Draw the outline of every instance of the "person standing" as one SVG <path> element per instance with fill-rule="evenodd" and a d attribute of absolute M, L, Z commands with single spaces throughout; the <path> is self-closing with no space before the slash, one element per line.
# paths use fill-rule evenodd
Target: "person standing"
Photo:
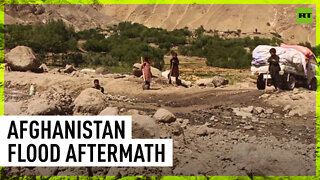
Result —
<path fill-rule="evenodd" d="M 171 84 L 171 77 L 175 77 L 176 81 L 176 85 L 177 85 L 181 84 L 179 82 L 178 76 L 179 78 L 179 60 L 177 56 L 177 54 L 178 53 L 174 52 L 172 53 L 172 57 L 170 61 L 170 67 L 169 78 L 168 76 L 169 80 L 169 84 Z"/>
<path fill-rule="evenodd" d="M 275 48 L 271 48 L 269 51 L 271 55 L 268 60 L 269 66 L 269 70 L 274 86 L 276 91 L 279 92 L 281 91 L 281 78 L 279 74 L 280 70 L 279 59 L 280 59 L 278 55 L 276 55 L 276 50 Z"/>
<path fill-rule="evenodd" d="M 150 57 L 147 56 L 144 58 L 144 62 L 142 63 L 140 68 L 143 74 L 144 78 L 145 85 L 144 83 L 143 88 L 144 90 L 148 90 L 150 89 L 150 85 L 152 78 L 151 68 L 150 61 Z"/>

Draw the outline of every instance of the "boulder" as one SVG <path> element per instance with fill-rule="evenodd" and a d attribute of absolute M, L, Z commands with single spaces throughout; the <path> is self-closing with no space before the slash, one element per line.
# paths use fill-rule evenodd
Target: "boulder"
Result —
<path fill-rule="evenodd" d="M 116 107 L 108 107 L 106 108 L 102 111 L 98 114 L 100 115 L 106 115 L 115 116 L 119 114 L 119 109 Z"/>
<path fill-rule="evenodd" d="M 6 54 L 5 59 L 8 64 L 11 68 L 11 70 L 20 71 L 31 71 L 35 70 L 39 68 L 40 64 L 39 60 L 36 58 L 34 53 L 31 48 L 24 46 L 17 46 L 8 53 Z"/>
<path fill-rule="evenodd" d="M 162 77 L 166 78 L 167 79 L 168 79 L 168 75 L 170 71 L 171 70 L 167 70 L 161 73 Z M 170 78 L 172 79 L 172 82 L 174 80 L 175 82 L 175 77 Z"/>
<path fill-rule="evenodd" d="M 57 107 L 57 102 L 52 102 L 47 100 L 47 99 L 40 98 L 38 99 L 34 99 L 29 102 L 27 112 L 30 115 L 56 115 L 60 114 L 60 111 L 58 105 Z"/>
<path fill-rule="evenodd" d="M 40 69 L 44 72 L 48 72 L 49 70 L 49 69 L 46 64 L 45 65 L 44 63 L 40 65 L 39 68 Z"/>
<path fill-rule="evenodd" d="M 201 86 L 215 87 L 219 87 L 223 85 L 227 85 L 228 84 L 228 80 L 223 78 L 224 77 L 219 76 L 215 76 L 211 78 L 200 79 L 195 82 L 196 85 Z"/>
<path fill-rule="evenodd" d="M 197 128 L 195 132 L 197 135 L 202 136 L 206 136 L 215 132 L 214 131 L 211 127 L 210 129 L 206 124 L 204 125 L 203 125 Z"/>
<path fill-rule="evenodd" d="M 132 109 L 128 110 L 128 111 L 123 113 L 123 115 L 146 115 L 146 113 L 145 112 L 134 109 Z"/>
<path fill-rule="evenodd" d="M 80 94 L 75 100 L 74 103 L 74 110 L 73 108 L 74 115 L 96 115 L 107 107 L 108 103 L 108 99 L 107 96 L 102 93 L 98 90 L 93 88 L 88 88 L 83 91 Z"/>
<path fill-rule="evenodd" d="M 244 129 L 247 130 L 254 130 L 254 127 L 250 125 L 246 126 L 244 126 Z"/>
<path fill-rule="evenodd" d="M 250 106 L 246 108 L 231 108 L 233 109 L 233 113 L 234 113 L 238 116 L 242 117 L 243 119 L 248 118 L 252 118 L 252 114 L 253 108 L 254 107 Z"/>
<path fill-rule="evenodd" d="M 32 99 L 29 100 L 27 110 L 26 109 L 27 114 L 32 115 L 68 115 L 72 114 L 72 110 L 73 106 L 72 101 L 73 103 L 71 96 L 65 93 L 59 93 L 55 91 L 57 90 L 52 89 L 39 95 L 35 95 Z"/>
<path fill-rule="evenodd" d="M 181 84 L 187 87 L 191 87 L 192 86 L 192 82 L 191 81 L 187 81 L 182 79 L 181 82 Z"/>
<path fill-rule="evenodd" d="M 150 116 L 144 115 L 140 115 L 134 114 L 136 115 L 132 115 L 132 137 L 135 138 L 140 138 L 144 139 L 153 138 L 159 138 L 159 128 L 157 124 L 156 123 L 155 119 L 151 118 Z"/>
<path fill-rule="evenodd" d="M 142 75 L 142 73 L 140 69 L 141 65 L 140 63 L 135 63 L 133 66 L 133 75 L 137 77 L 143 76 Z M 153 77 L 157 77 L 158 78 L 162 77 L 162 73 L 159 69 L 152 67 L 151 68 L 151 72 Z"/>
<path fill-rule="evenodd" d="M 76 71 L 75 67 L 72 65 L 67 64 L 63 70 L 62 71 L 62 72 L 67 73 L 73 73 L 71 72 Z"/>
<path fill-rule="evenodd" d="M 141 77 L 142 75 L 142 71 L 139 69 L 137 69 L 133 68 L 133 75 L 137 77 Z"/>
<path fill-rule="evenodd" d="M 153 115 L 153 119 L 154 118 L 159 122 L 170 123 L 175 121 L 176 119 L 175 115 L 169 111 L 165 109 L 161 108 L 156 111 L 157 112 Z"/>
<path fill-rule="evenodd" d="M 86 74 L 95 74 L 96 72 L 96 70 L 92 69 L 85 68 L 87 69 L 83 69 L 79 72 Z"/>
<path fill-rule="evenodd" d="M 206 129 L 209 129 L 205 126 L 200 126 L 198 129 L 197 127 L 196 134 L 200 136 L 204 136 L 208 135 L 208 130 Z"/>
<path fill-rule="evenodd" d="M 212 79 L 212 83 L 213 83 L 215 87 L 219 87 L 225 85 L 226 85 L 230 82 L 228 80 L 220 76 L 214 76 Z"/>
<path fill-rule="evenodd" d="M 213 79 L 211 78 L 207 78 L 205 79 L 200 79 L 195 82 L 196 85 L 200 86 L 204 86 L 213 87 L 214 86 L 213 81 Z"/>
<path fill-rule="evenodd" d="M 95 71 L 96 74 L 100 74 L 104 75 L 109 73 L 109 72 L 106 68 L 102 67 L 98 67 Z"/>
<path fill-rule="evenodd" d="M 188 81 L 181 79 L 181 83 L 180 81 L 181 85 L 182 85 L 186 87 L 191 87 L 192 86 L 192 82 L 190 81 Z M 169 70 L 162 72 L 161 74 L 163 78 L 168 79 Z M 174 85 L 176 82 L 174 81 L 176 81 L 175 77 L 171 77 L 171 81 Z"/>

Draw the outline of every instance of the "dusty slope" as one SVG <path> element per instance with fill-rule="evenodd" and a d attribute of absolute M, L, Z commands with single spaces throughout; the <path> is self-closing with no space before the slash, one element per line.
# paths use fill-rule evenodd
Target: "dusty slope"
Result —
<path fill-rule="evenodd" d="M 195 29 L 202 25 L 207 29 L 223 31 L 240 29 L 247 35 L 253 32 L 256 28 L 265 36 L 269 37 L 271 32 L 275 32 L 281 35 L 287 43 L 296 43 L 308 41 L 315 45 L 315 24 L 296 24 L 296 7 L 313 7 L 315 12 L 315 5 L 222 5 L 198 5 L 194 4 L 184 5 L 174 5 L 154 4 L 142 5 L 114 4 L 112 5 L 11 5 L 5 7 L 5 23 L 10 24 L 18 22 L 43 22 L 50 18 L 56 19 L 61 18 L 66 22 L 75 26 L 77 30 L 88 28 L 93 28 L 98 26 L 105 27 L 110 24 L 116 23 L 120 21 L 129 21 L 141 23 L 150 27 L 161 27 L 171 30 L 177 28 L 183 28 L 187 26 L 190 29 Z M 315 14 L 313 17 L 315 22 Z"/>
<path fill-rule="evenodd" d="M 142 23 L 150 27 L 161 27 L 171 30 L 177 28 L 189 27 L 191 29 L 198 28 L 201 24 L 206 29 L 218 30 L 223 31 L 240 29 L 244 32 L 249 33 L 253 32 L 257 28 L 259 32 L 265 33 L 276 32 L 283 36 L 289 42 L 300 42 L 308 40 L 315 44 L 315 24 L 305 25 L 298 25 L 296 22 L 296 7 L 313 7 L 315 12 L 315 6 L 311 5 L 212 5 L 214 4 L 208 5 L 165 5 L 155 4 L 153 5 L 103 5 L 97 8 L 102 13 L 116 18 L 121 21 L 130 21 Z"/>

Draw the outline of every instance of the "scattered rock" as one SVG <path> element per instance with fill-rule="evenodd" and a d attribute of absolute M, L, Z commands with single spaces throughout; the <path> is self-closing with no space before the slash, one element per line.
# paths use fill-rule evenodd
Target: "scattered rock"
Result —
<path fill-rule="evenodd" d="M 128 110 L 128 111 L 123 114 L 125 115 L 146 115 L 146 113 L 145 112 L 134 109 L 132 109 Z"/>
<path fill-rule="evenodd" d="M 74 105 L 74 115 L 82 115 L 80 114 L 87 115 L 96 115 L 104 109 L 105 109 L 108 103 L 106 95 L 105 95 L 98 90 L 97 90 L 93 88 L 88 88 L 83 91 L 80 94 L 75 100 Z"/>
<path fill-rule="evenodd" d="M 213 129 L 210 128 L 205 125 L 204 125 L 200 126 L 200 127 L 196 129 L 196 134 L 200 136 L 205 136 L 210 134 L 213 133 Z"/>
<path fill-rule="evenodd" d="M 56 103 L 48 101 L 49 100 L 43 99 L 34 99 L 29 102 L 27 112 L 31 115 L 55 115 L 59 114 L 59 109 L 56 105 Z"/>
<path fill-rule="evenodd" d="M 253 117 L 252 120 L 253 123 L 255 123 L 259 122 L 259 119 L 255 117 Z"/>
<path fill-rule="evenodd" d="M 29 100 L 27 110 L 26 109 L 27 114 L 32 115 L 68 115 L 72 114 L 72 110 L 73 106 L 71 97 L 65 93 L 58 93 L 54 90 L 52 89 L 42 94 L 36 96 Z"/>
<path fill-rule="evenodd" d="M 145 139 L 152 138 L 159 138 L 159 129 L 156 123 L 155 119 L 152 118 L 146 115 L 133 115 L 132 118 L 132 137 L 135 138 L 141 138 Z"/>
<path fill-rule="evenodd" d="M 172 132 L 173 135 L 178 136 L 183 133 L 183 130 L 179 124 L 175 123 L 171 126 L 173 127 Z"/>
<path fill-rule="evenodd" d="M 153 119 L 154 118 L 159 122 L 170 123 L 175 121 L 176 119 L 175 115 L 169 111 L 165 109 L 161 108 L 156 111 L 157 112 L 153 115 Z"/>
<path fill-rule="evenodd" d="M 84 74 L 90 74 L 88 75 L 92 74 L 95 74 L 96 72 L 96 70 L 87 68 L 83 69 L 80 71 L 80 72 Z"/>
<path fill-rule="evenodd" d="M 264 108 L 260 107 L 255 107 L 254 109 L 254 113 L 259 114 L 263 112 L 264 112 Z"/>
<path fill-rule="evenodd" d="M 289 117 L 294 116 L 298 113 L 297 112 L 293 110 L 291 110 L 288 114 Z"/>
<path fill-rule="evenodd" d="M 268 114 L 272 114 L 273 112 L 273 110 L 271 109 L 267 109 L 265 112 Z"/>
<path fill-rule="evenodd" d="M 265 99 L 269 97 L 271 95 L 267 94 L 262 94 L 264 95 L 259 96 L 259 98 Z"/>
<path fill-rule="evenodd" d="M 39 69 L 40 69 L 44 72 L 49 72 L 49 69 L 46 64 L 44 64 L 44 63 L 40 65 Z"/>
<path fill-rule="evenodd" d="M 11 68 L 11 70 L 18 71 L 33 71 L 38 69 L 40 65 L 40 64 L 39 60 L 36 57 L 34 53 L 31 48 L 24 46 L 17 46 L 8 53 L 5 55 L 5 59 L 8 64 Z"/>
<path fill-rule="evenodd" d="M 199 86 L 218 87 L 225 85 L 229 84 L 228 83 L 228 80 L 227 80 L 220 76 L 213 76 L 215 77 L 211 78 L 200 79 L 195 82 L 195 84 Z"/>
<path fill-rule="evenodd" d="M 116 107 L 108 107 L 106 108 L 102 111 L 98 114 L 100 115 L 106 115 L 115 116 L 119 114 L 119 109 Z"/>
<path fill-rule="evenodd" d="M 262 113 L 258 116 L 261 118 L 266 118 L 268 116 L 264 113 Z"/>
<path fill-rule="evenodd" d="M 215 87 L 219 87 L 225 85 L 226 85 L 230 82 L 228 80 L 220 76 L 214 76 L 212 79 L 212 83 L 213 83 Z"/>
<path fill-rule="evenodd" d="M 247 130 L 253 130 L 255 128 L 252 126 L 244 126 L 244 129 Z"/>
<path fill-rule="evenodd" d="M 181 86 L 182 85 L 186 87 L 190 87 L 192 86 L 192 82 L 191 81 L 187 81 L 182 79 L 180 79 Z M 168 79 L 168 76 L 170 71 L 168 70 L 163 72 L 162 73 L 162 78 L 167 79 Z M 171 80 L 172 84 L 176 84 L 176 80 L 175 77 L 171 77 Z"/>
<path fill-rule="evenodd" d="M 104 75 L 109 73 L 109 71 L 103 67 L 98 67 L 95 71 L 96 74 L 100 74 Z"/>
<path fill-rule="evenodd" d="M 181 125 L 182 128 L 186 128 L 189 123 L 189 119 L 184 119 Z"/>
<path fill-rule="evenodd" d="M 67 73 L 73 73 L 71 72 L 76 71 L 75 67 L 72 65 L 67 64 L 63 70 L 62 71 L 62 72 Z"/>
<path fill-rule="evenodd" d="M 213 78 L 208 78 L 204 79 L 200 79 L 195 82 L 196 85 L 199 86 L 204 86 L 213 87 L 214 86 L 213 82 Z"/>
<path fill-rule="evenodd" d="M 234 113 L 238 116 L 242 117 L 243 118 L 252 118 L 252 114 L 251 113 L 253 109 L 253 108 L 254 107 L 250 106 L 246 108 L 232 108 Z"/>
<path fill-rule="evenodd" d="M 291 109 L 291 105 L 286 105 L 283 110 L 286 111 L 290 109 Z"/>
<path fill-rule="evenodd" d="M 183 85 L 187 87 L 191 87 L 192 86 L 192 82 L 190 81 L 188 81 L 181 79 L 181 85 Z"/>

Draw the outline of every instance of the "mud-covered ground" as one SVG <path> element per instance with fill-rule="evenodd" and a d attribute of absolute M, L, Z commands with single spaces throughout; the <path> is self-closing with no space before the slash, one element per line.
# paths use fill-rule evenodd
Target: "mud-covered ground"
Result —
<path fill-rule="evenodd" d="M 59 167 L 52 168 L 18 167 L 4 169 L 6 175 L 83 175 L 87 176 L 96 175 L 116 175 L 120 176 L 135 175 L 242 175 L 246 176 L 261 175 L 267 176 L 274 175 L 315 175 L 316 166 L 315 134 L 315 105 L 316 97 L 315 92 L 300 88 L 275 94 L 270 86 L 266 92 L 257 90 L 253 81 L 236 83 L 217 88 L 193 86 L 189 88 L 177 87 L 167 84 L 166 80 L 156 78 L 152 83 L 153 90 L 143 91 L 141 87 L 142 79 L 129 75 L 121 76 L 116 74 L 98 75 L 87 75 L 76 77 L 69 74 L 55 73 L 51 72 L 39 74 L 28 72 L 5 72 L 5 114 L 27 115 L 28 104 L 31 98 L 28 94 L 31 83 L 36 84 L 37 88 L 37 94 L 45 94 L 51 91 L 66 95 L 73 101 L 79 94 L 84 89 L 92 86 L 93 79 L 99 78 L 101 84 L 105 89 L 107 95 L 111 97 L 108 102 L 109 106 L 118 107 L 123 115 L 131 109 L 136 109 L 141 114 L 153 115 L 160 107 L 171 111 L 176 117 L 176 121 L 172 123 L 158 123 L 161 138 L 172 138 L 174 147 L 173 167 L 158 168 L 152 167 L 131 168 L 127 167 L 120 168 L 114 167 L 81 167 L 77 168 Z"/>

